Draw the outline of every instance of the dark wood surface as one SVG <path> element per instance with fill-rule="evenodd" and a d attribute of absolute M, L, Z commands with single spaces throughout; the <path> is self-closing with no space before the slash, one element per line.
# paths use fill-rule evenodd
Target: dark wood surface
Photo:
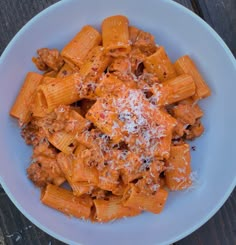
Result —
<path fill-rule="evenodd" d="M 35 226 L 19 212 L 0 186 L 0 245 L 14 245 L 12 244 L 26 245 L 30 244 L 37 245 L 62 245 L 63 243 L 56 240 L 39 229 Z M 177 245 L 232 245 L 236 244 L 236 190 L 234 190 L 230 197 L 221 209 L 204 225 L 199 229 L 187 237 L 175 243 Z M 235 56 L 236 56 L 236 0 L 175 0 L 196 13 L 207 22 L 220 34 Z M 39 12 L 57 1 L 58 0 L 0 0 L 0 55 L 6 46 L 20 28 Z"/>

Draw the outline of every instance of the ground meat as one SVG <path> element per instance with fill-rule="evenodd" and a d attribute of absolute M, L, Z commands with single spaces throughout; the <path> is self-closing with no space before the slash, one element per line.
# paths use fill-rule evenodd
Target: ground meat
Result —
<path fill-rule="evenodd" d="M 109 72 L 112 73 L 119 71 L 121 73 L 126 74 L 130 72 L 131 72 L 131 65 L 129 59 L 126 57 L 118 57 L 116 58 L 115 58 L 109 67 Z"/>
<path fill-rule="evenodd" d="M 41 187 L 45 187 L 46 183 L 50 182 L 49 176 L 48 172 L 44 171 L 40 163 L 36 162 L 30 165 L 27 170 L 28 177 L 36 186 Z"/>
<path fill-rule="evenodd" d="M 38 133 L 39 129 L 38 127 L 31 122 L 30 123 L 24 126 L 21 131 L 21 135 L 25 141 L 27 145 L 37 145 L 39 142 L 40 141 Z"/>
<path fill-rule="evenodd" d="M 180 137 L 176 138 L 173 137 L 172 142 L 172 144 L 176 146 L 177 145 L 181 145 L 185 143 L 183 138 L 178 138 Z"/>
<path fill-rule="evenodd" d="M 92 192 L 91 195 L 93 199 L 104 199 L 106 197 L 107 191 L 103 190 L 99 188 L 95 188 Z"/>
<path fill-rule="evenodd" d="M 37 51 L 38 57 L 33 57 L 32 60 L 35 64 L 38 69 L 44 71 L 52 70 L 57 71 L 59 71 L 62 66 L 63 66 L 64 62 L 62 57 L 57 49 L 51 49 L 51 50 L 47 48 L 42 48 L 38 50 Z"/>
<path fill-rule="evenodd" d="M 29 123 L 23 127 L 22 127 L 21 131 L 21 135 L 25 141 L 27 143 L 25 144 L 36 146 L 40 143 L 44 141 L 46 139 L 47 135 L 45 132 L 45 130 L 39 127 L 38 120 L 34 118 L 33 118 L 30 123 Z"/>
<path fill-rule="evenodd" d="M 31 179 L 34 184 L 39 187 L 45 187 L 48 183 L 52 183 L 53 184 L 58 185 L 62 184 L 65 180 L 64 175 L 57 163 L 56 157 L 57 153 L 56 149 L 51 146 L 47 142 L 43 142 L 37 146 L 33 149 L 33 161 L 27 170 L 28 178 Z"/>
<path fill-rule="evenodd" d="M 204 127 L 199 119 L 195 122 L 195 124 L 190 127 L 188 128 L 190 129 L 185 130 L 185 135 L 186 139 L 191 140 L 195 139 L 195 138 L 199 137 L 203 134 L 204 130 Z"/>
<path fill-rule="evenodd" d="M 177 123 L 174 129 L 173 136 L 174 139 L 181 137 L 185 134 L 184 133 L 186 126 L 179 120 L 177 120 Z"/>
<path fill-rule="evenodd" d="M 136 88 L 136 81 L 137 83 L 139 77 L 143 74 L 144 67 L 142 62 L 145 60 L 145 55 L 137 48 L 132 48 L 131 52 L 130 52 L 129 56 L 125 57 L 118 57 L 114 59 L 110 66 L 109 65 L 108 71 L 127 84 L 129 83 L 128 87 Z"/>
<path fill-rule="evenodd" d="M 149 56 L 150 55 L 154 53 L 157 49 L 157 47 L 155 41 L 154 36 L 147 32 L 141 31 L 140 31 L 134 43 L 133 42 L 133 46 L 140 49 L 144 54 Z"/>
<path fill-rule="evenodd" d="M 173 138 L 176 138 L 183 137 L 187 139 L 193 139 L 200 136 L 204 130 L 202 124 L 201 124 L 199 119 L 203 116 L 203 113 L 199 106 L 192 101 L 191 99 L 186 99 L 188 100 L 181 101 L 178 105 L 174 106 L 170 109 L 170 114 L 176 118 L 177 120 L 177 125 L 175 126 L 173 134 Z"/>
<path fill-rule="evenodd" d="M 148 86 L 152 86 L 152 85 L 160 82 L 157 76 L 153 74 L 149 73 L 144 70 L 142 75 L 139 77 L 139 81 L 138 83 L 142 84 L 143 81 L 145 83 L 148 84 Z"/>
<path fill-rule="evenodd" d="M 198 118 L 202 117 L 203 113 L 199 106 L 197 104 L 187 103 L 179 103 L 178 105 L 174 107 L 172 111 L 175 118 L 180 119 L 182 123 L 186 124 L 193 125 Z"/>
<path fill-rule="evenodd" d="M 40 187 L 44 187 L 49 183 L 53 184 L 58 185 L 62 184 L 65 180 L 63 173 L 60 170 L 56 164 L 56 162 L 54 159 L 46 158 L 46 156 L 44 160 L 39 160 L 42 162 L 35 162 L 30 165 L 27 170 L 28 177 L 36 186 Z"/>
<path fill-rule="evenodd" d="M 131 67 L 131 63 L 128 57 L 119 57 L 115 59 L 114 59 L 112 63 L 109 67 L 109 72 L 114 75 L 119 79 L 123 81 L 128 87 L 136 87 L 136 83 L 133 81 L 137 79 L 135 75 L 132 71 Z"/>
<path fill-rule="evenodd" d="M 144 67 L 143 62 L 145 60 L 146 56 L 137 48 L 132 48 L 130 54 L 129 53 L 129 58 L 131 66 L 131 70 L 133 74 L 134 73 L 137 77 L 141 75 L 143 72 Z"/>
<path fill-rule="evenodd" d="M 60 131 L 64 129 L 69 121 L 70 115 L 70 107 L 68 106 L 60 106 L 57 108 L 52 112 L 48 114 L 44 117 L 42 118 L 38 118 L 34 119 L 34 124 L 43 131 L 45 132 L 46 136 L 48 136 L 48 132 L 51 133 Z"/>
<path fill-rule="evenodd" d="M 99 163 L 100 164 L 104 162 L 104 158 L 103 155 L 100 150 L 95 144 L 94 147 L 93 147 L 89 149 L 83 149 L 79 152 L 77 154 L 79 155 L 77 155 L 81 162 L 82 162 L 88 167 L 97 167 Z"/>
<path fill-rule="evenodd" d="M 35 159 L 39 156 L 46 156 L 52 158 L 56 158 L 57 154 L 57 150 L 55 148 L 51 146 L 47 140 L 40 142 L 40 144 L 38 144 L 38 145 L 34 147 L 33 152 L 32 158 Z"/>

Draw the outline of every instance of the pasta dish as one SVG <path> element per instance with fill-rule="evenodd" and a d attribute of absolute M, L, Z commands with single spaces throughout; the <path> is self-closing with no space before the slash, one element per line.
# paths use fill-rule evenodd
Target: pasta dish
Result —
<path fill-rule="evenodd" d="M 30 165 L 27 170 L 28 177 L 37 187 L 41 188 L 41 203 L 69 215 L 82 219 L 89 219 L 99 222 L 105 222 L 124 217 L 135 216 L 145 210 L 157 214 L 163 210 L 170 191 L 176 191 L 189 188 L 192 184 L 190 146 L 188 142 L 202 135 L 204 128 L 201 122 L 203 112 L 197 103 L 210 95 L 210 89 L 204 80 L 193 60 L 187 55 L 181 57 L 174 62 L 171 61 L 164 47 L 157 45 L 153 35 L 129 24 L 128 17 L 117 15 L 105 18 L 101 25 L 101 33 L 89 24 L 85 26 L 66 44 L 62 50 L 42 48 L 37 51 L 37 57 L 31 58 L 40 72 L 28 72 L 9 114 L 18 119 L 22 135 L 26 143 L 32 146 L 33 151 Z"/>

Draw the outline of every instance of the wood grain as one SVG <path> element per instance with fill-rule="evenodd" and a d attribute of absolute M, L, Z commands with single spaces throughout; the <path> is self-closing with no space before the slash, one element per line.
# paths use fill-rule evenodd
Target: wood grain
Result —
<path fill-rule="evenodd" d="M 18 31 L 32 18 L 41 11 L 54 3 L 58 2 L 58 0 L 23 0 L 17 1 L 19 0 L 0 0 L 0 19 L 1 17 L 0 26 L 0 34 L 1 32 L 0 39 L 0 54 L 2 53 L 6 46 Z"/>
<path fill-rule="evenodd" d="M 21 245 L 50 245 L 55 244 L 60 245 L 65 244 L 58 241 L 45 233 L 39 229 L 34 225 L 19 212 L 14 205 L 10 200 L 6 194 L 1 189 L 0 194 L 0 245 L 16 245 L 14 244 Z"/>
<path fill-rule="evenodd" d="M 236 42 L 235 38 L 236 28 L 236 0 L 198 0 L 196 2 L 200 11 L 201 15 L 204 16 L 205 21 L 210 24 L 223 39 L 230 48 L 232 52 L 236 55 Z"/>
<path fill-rule="evenodd" d="M 64 244 L 51 237 L 36 227 L 18 211 L 0 186 L 0 245 L 11 245 L 16 244 L 29 245 L 33 244 L 40 245 L 60 245 Z M 217 245 L 227 245 L 236 244 L 236 189 L 230 197 L 220 211 L 202 227 L 184 239 L 175 243 L 177 245 L 206 245 L 210 244 Z M 203 18 L 219 33 L 229 46 L 235 56 L 236 54 L 236 0 L 175 0 L 179 3 L 190 9 Z M 20 28 L 39 12 L 57 1 L 58 0 L 0 0 L 0 55 L 8 43 Z"/>
<path fill-rule="evenodd" d="M 175 2 L 179 3 L 189 9 L 193 11 L 194 11 L 194 9 L 191 3 L 191 1 L 187 0 L 175 0 Z"/>

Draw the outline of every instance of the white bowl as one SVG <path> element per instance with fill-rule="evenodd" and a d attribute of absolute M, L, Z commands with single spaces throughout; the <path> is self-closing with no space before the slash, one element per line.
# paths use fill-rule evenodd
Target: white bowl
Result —
<path fill-rule="evenodd" d="M 106 0 L 95 1 L 91 0 L 70 0 L 57 3 L 44 11 L 31 20 L 15 37 L 10 43 L 1 57 L 0 64 L 1 83 L 0 88 L 0 120 L 1 124 L 0 133 L 1 146 L 0 151 L 1 159 L 0 166 L 1 184 L 13 202 L 24 215 L 41 229 L 60 240 L 70 244 L 120 244 L 124 245 L 129 244 L 169 244 L 186 236 L 206 222 L 224 203 L 235 186 L 236 181 L 235 146 L 235 129 L 236 117 L 234 112 L 236 84 L 236 66 L 234 57 L 221 39 L 209 26 L 193 13 L 172 1 L 164 0 L 151 0 L 147 2 L 139 0 L 128 0 L 124 1 Z M 41 204 L 39 190 L 26 178 L 26 169 L 30 161 L 31 149 L 24 144 L 15 120 L 9 117 L 8 113 L 22 83 L 26 73 L 35 69 L 30 59 L 39 47 L 60 48 L 78 32 L 83 25 L 90 24 L 97 27 L 105 17 L 116 14 L 123 14 L 129 18 L 130 23 L 154 34 L 158 43 L 165 46 L 170 56 L 174 60 L 183 54 L 190 54 L 197 64 L 200 70 L 212 89 L 212 96 L 200 103 L 206 113 L 203 121 L 206 128 L 205 134 L 199 139 L 193 143 L 196 147 L 196 151 L 192 153 L 193 159 L 192 163 L 193 169 L 197 174 L 197 180 L 192 190 L 181 192 L 171 193 L 164 210 L 160 215 L 145 213 L 139 216 L 105 224 L 94 224 L 65 216 Z"/>

